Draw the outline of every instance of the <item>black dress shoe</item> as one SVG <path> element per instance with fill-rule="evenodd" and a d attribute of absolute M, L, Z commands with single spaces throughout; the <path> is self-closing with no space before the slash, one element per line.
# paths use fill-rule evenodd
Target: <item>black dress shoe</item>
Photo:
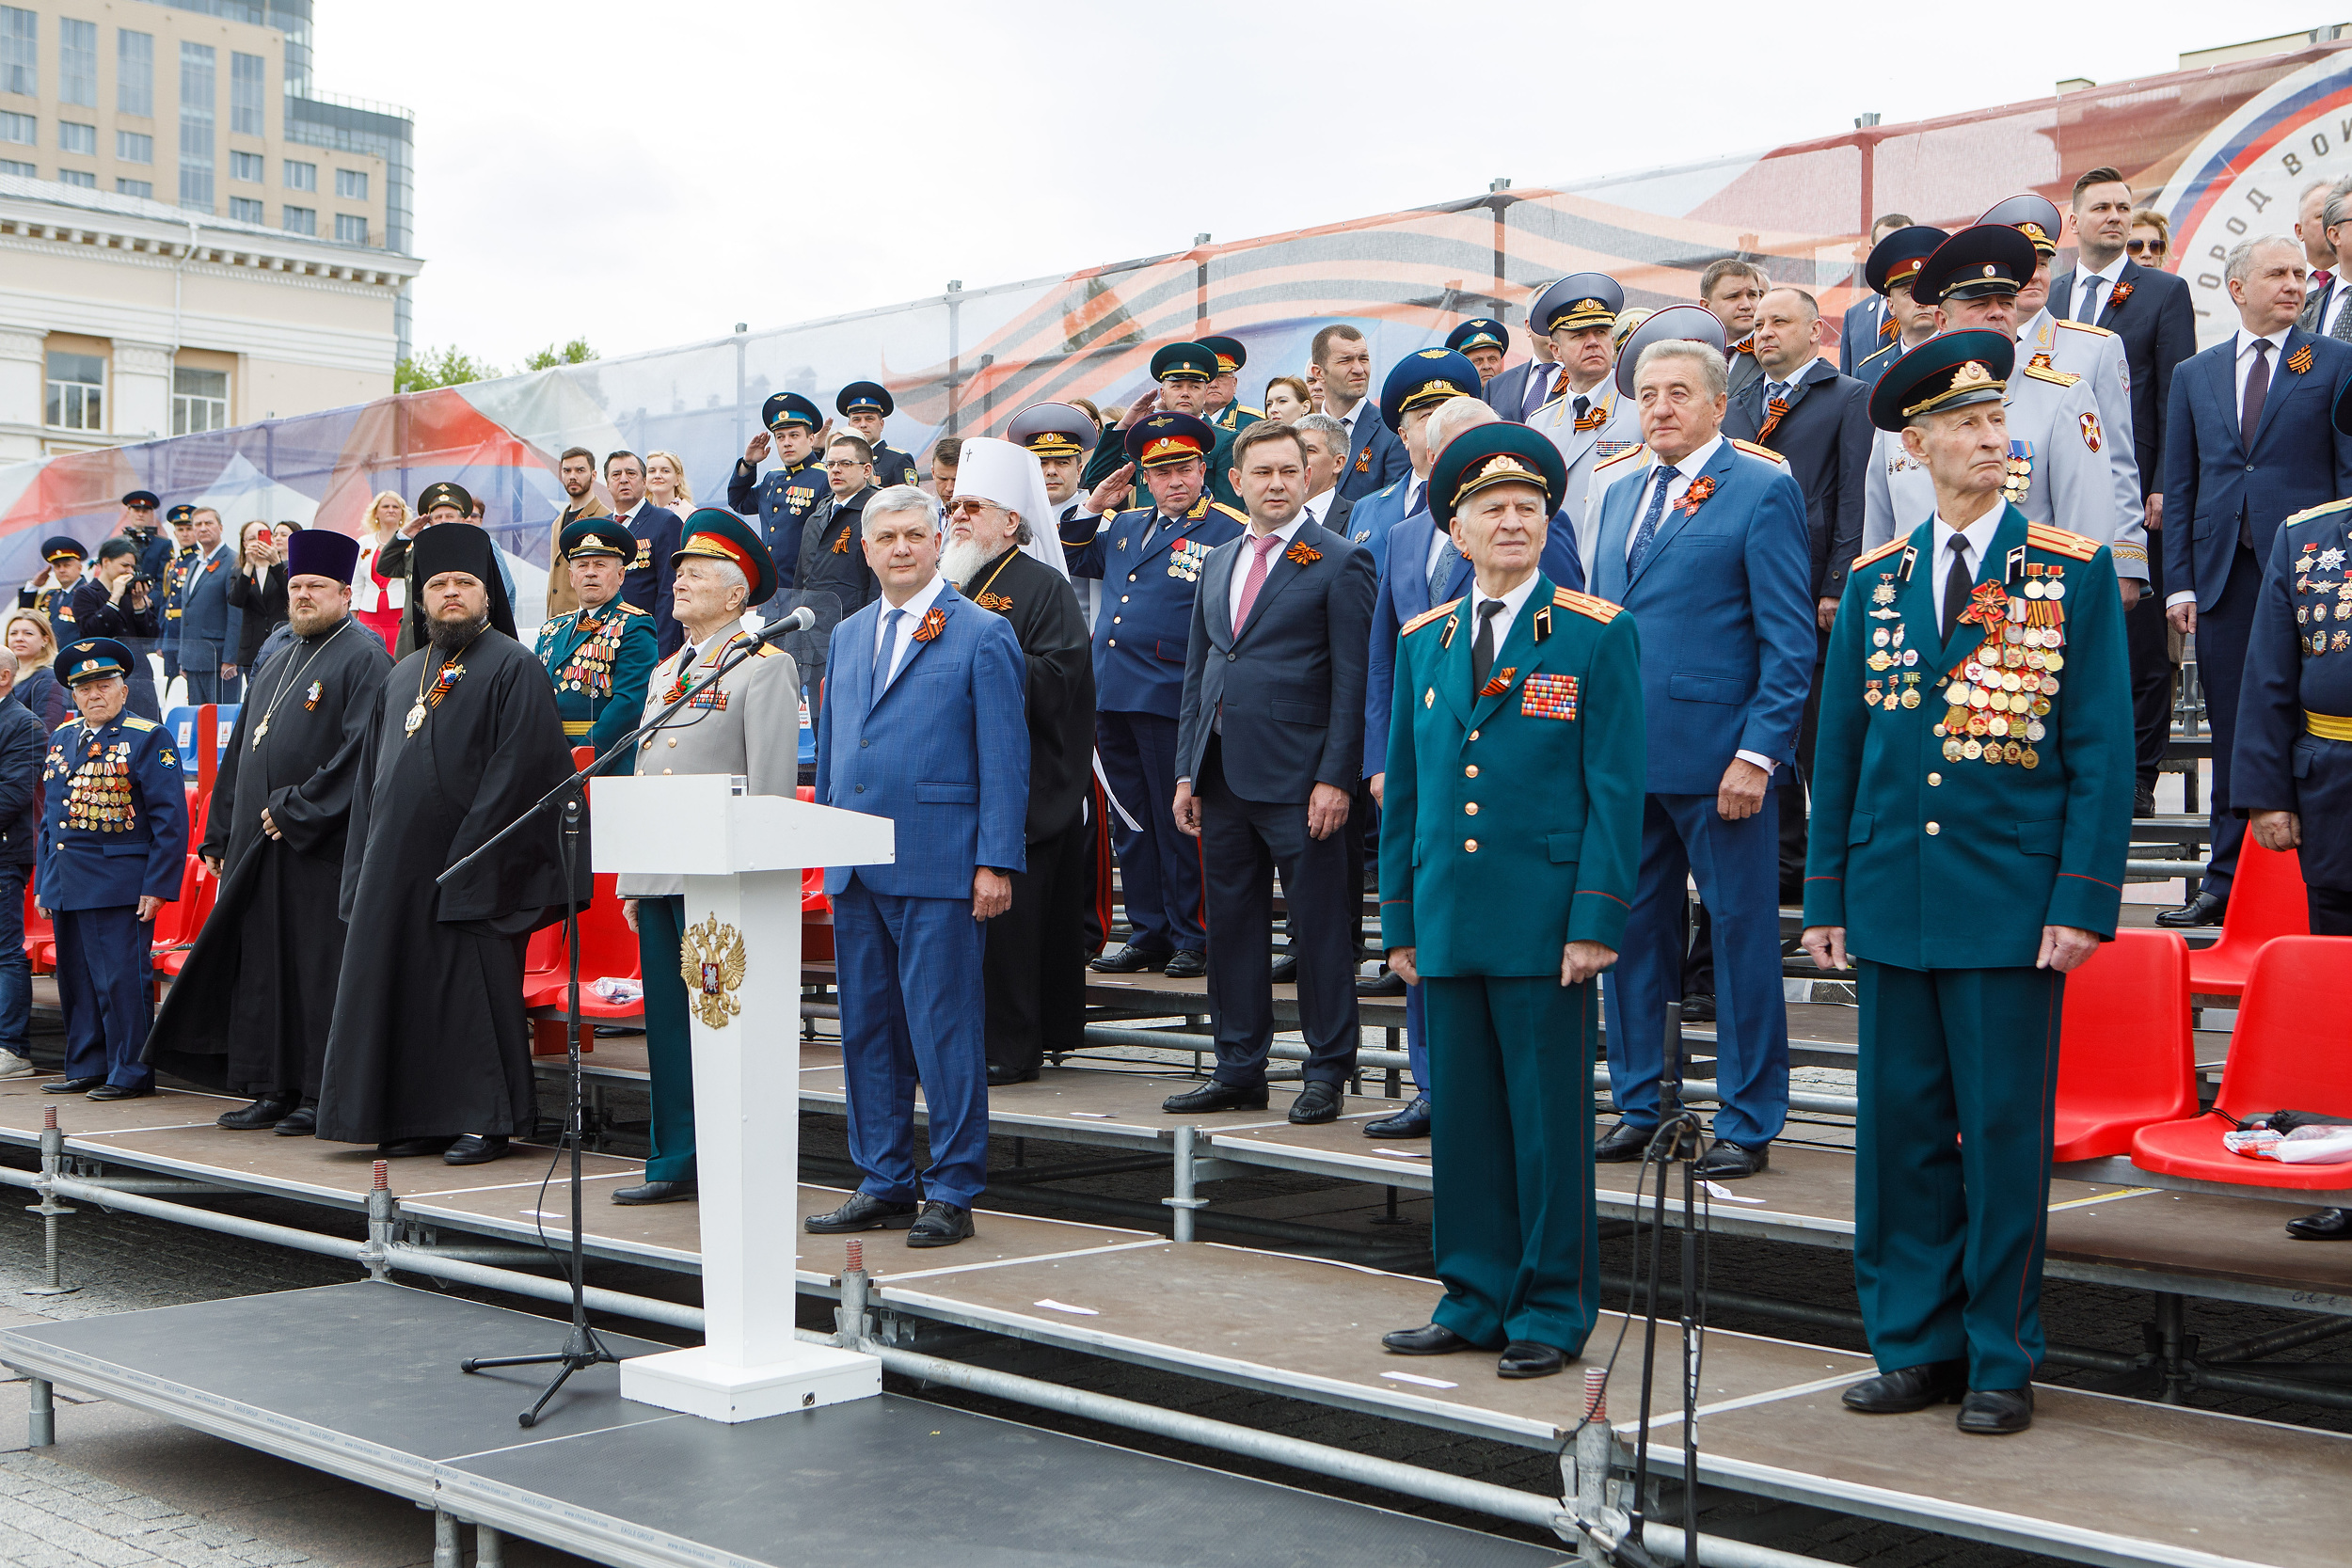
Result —
<path fill-rule="evenodd" d="M 1479 1349 L 1474 1343 L 1443 1325 L 1433 1322 L 1418 1328 L 1390 1332 L 1382 1337 L 1382 1346 L 1391 1353 L 1408 1355 L 1434 1355 L 1454 1354 Z"/>
<path fill-rule="evenodd" d="M 445 1164 L 455 1166 L 486 1164 L 505 1157 L 510 1151 L 510 1136 L 501 1134 L 466 1134 L 458 1138 L 444 1150 L 442 1157 Z"/>
<path fill-rule="evenodd" d="M 1213 1080 L 1199 1088 L 1170 1096 L 1162 1103 L 1164 1113 L 1180 1114 L 1241 1110 L 1265 1110 L 1268 1105 L 1268 1091 L 1263 1084 L 1248 1087 L 1227 1085 Z"/>
<path fill-rule="evenodd" d="M 1181 950 L 1168 957 L 1162 973 L 1169 979 L 1200 978 L 1206 974 L 1205 954 L 1198 950 Z"/>
<path fill-rule="evenodd" d="M 697 1196 L 697 1181 L 690 1179 L 681 1180 L 650 1180 L 640 1185 L 614 1190 L 612 1196 L 612 1203 L 621 1206 L 641 1206 L 693 1200 Z"/>
<path fill-rule="evenodd" d="M 1508 1343 L 1499 1358 L 1498 1375 L 1506 1379 L 1525 1379 L 1555 1375 L 1565 1369 L 1567 1357 L 1562 1349 L 1535 1342 L 1513 1340 Z"/>
<path fill-rule="evenodd" d="M 256 1130 L 272 1127 L 288 1116 L 294 1107 L 294 1096 L 262 1096 L 245 1107 L 225 1113 L 216 1118 L 216 1126 L 231 1130 Z"/>
<path fill-rule="evenodd" d="M 1407 989 L 1403 977 L 1392 970 L 1384 968 L 1376 978 L 1358 980 L 1357 994 L 1360 997 L 1388 996 L 1403 996 Z"/>
<path fill-rule="evenodd" d="M 1630 1163 L 1640 1160 L 1656 1133 L 1655 1127 L 1640 1127 L 1622 1120 L 1596 1142 L 1594 1157 L 1597 1163 Z"/>
<path fill-rule="evenodd" d="M 1039 1067 L 1016 1068 L 991 1063 L 986 1068 L 986 1082 L 991 1086 L 1002 1086 L 1019 1083 L 1037 1081 L 1041 1074 Z"/>
<path fill-rule="evenodd" d="M 89 1091 L 86 1097 L 92 1101 L 108 1101 L 153 1096 L 158 1092 L 153 1084 L 137 1086 L 125 1086 L 103 1082 Z"/>
<path fill-rule="evenodd" d="M 1286 952 L 1273 960 L 1270 971 L 1270 981 L 1275 984 L 1295 984 L 1298 971 L 1298 959 L 1294 956 Z"/>
<path fill-rule="evenodd" d="M 1763 1171 L 1769 1165 L 1769 1145 L 1751 1148 L 1718 1139 L 1711 1146 L 1695 1167 L 1695 1175 L 1704 1180 L 1731 1180 L 1752 1176 Z"/>
<path fill-rule="evenodd" d="M 1959 1359 L 1910 1367 L 1881 1374 L 1850 1386 L 1841 1393 L 1841 1402 L 1848 1410 L 1869 1415 L 1906 1414 L 1942 1402 L 1958 1402 L 1966 1392 L 1966 1363 Z"/>
<path fill-rule="evenodd" d="M 1964 1433 L 1993 1435 L 2011 1434 L 2026 1430 L 2032 1423 L 2033 1401 L 2031 1387 L 2014 1389 L 1969 1390 L 1963 1401 L 1957 1419 L 1958 1430 Z"/>
<path fill-rule="evenodd" d="M 2136 782 L 2134 815 L 2137 817 L 2149 817 L 2155 815 L 2155 793 L 2153 784 Z"/>
<path fill-rule="evenodd" d="M 84 1077 L 69 1078 L 45 1082 L 41 1086 L 43 1092 L 58 1094 L 85 1094 L 103 1085 L 105 1081 L 102 1074 Z"/>
<path fill-rule="evenodd" d="M 379 1157 L 389 1158 L 421 1157 L 442 1153 L 451 1148 L 456 1140 L 449 1136 L 424 1136 L 389 1142 L 379 1143 L 375 1152 Z"/>
<path fill-rule="evenodd" d="M 1382 1139 L 1408 1139 L 1429 1136 L 1431 1122 L 1431 1108 L 1429 1097 L 1422 1093 L 1395 1115 L 1370 1121 L 1363 1126 L 1364 1136 Z"/>
<path fill-rule="evenodd" d="M 1311 1125 L 1332 1122 L 1339 1116 L 1342 1105 L 1342 1095 L 1338 1085 L 1321 1081 L 1313 1081 L 1306 1084 L 1287 1112 L 1287 1118 L 1292 1124 Z"/>
<path fill-rule="evenodd" d="M 317 1119 L 316 1107 L 308 1105 L 299 1107 L 283 1117 L 276 1125 L 274 1131 L 278 1136 L 312 1136 L 316 1134 Z"/>
<path fill-rule="evenodd" d="M 2343 1209 L 2326 1209 L 2286 1222 L 2284 1228 L 2290 1236 L 2302 1240 L 2326 1241 L 2352 1241 L 2352 1212 Z"/>
<path fill-rule="evenodd" d="M 1131 974 L 1148 971 L 1158 967 L 1167 960 L 1169 955 L 1142 949 L 1131 942 L 1113 952 L 1100 956 L 1090 960 L 1089 966 L 1093 971 L 1109 974 Z"/>
<path fill-rule="evenodd" d="M 2185 906 L 2160 912 L 2153 917 L 2156 926 L 2169 928 L 2190 928 L 2216 925 L 2221 922 L 2226 911 L 2226 900 L 2207 891 L 2201 891 Z"/>
<path fill-rule="evenodd" d="M 805 1231 L 817 1234 L 836 1234 L 879 1229 L 905 1229 L 914 1223 L 918 1206 L 911 1202 L 894 1202 L 857 1192 L 831 1213 L 810 1216 L 803 1222 Z"/>
<path fill-rule="evenodd" d="M 1717 1017 L 1716 997 L 1710 993 L 1698 993 L 1683 997 L 1679 1010 L 1682 1021 L 1686 1022 L 1713 1022 Z"/>
<path fill-rule="evenodd" d="M 921 1214 L 909 1230 L 907 1244 L 910 1248 L 927 1248 L 951 1245 L 972 1237 L 976 1233 L 969 1210 L 942 1200 L 929 1200 L 923 1206 Z"/>

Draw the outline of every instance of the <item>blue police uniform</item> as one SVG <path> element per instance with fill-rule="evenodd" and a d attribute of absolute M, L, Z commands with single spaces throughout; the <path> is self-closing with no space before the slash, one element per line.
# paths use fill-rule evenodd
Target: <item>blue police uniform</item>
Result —
<path fill-rule="evenodd" d="M 2352 820 L 2352 499 L 2341 499 L 2295 515 L 2280 527 L 2273 544 L 2250 634 L 2233 763 L 2233 808 L 2244 814 L 2286 810 L 2301 816 L 2300 870 L 2311 895 L 2312 933 L 2352 936 L 2352 837 L 2342 825 Z"/>
<path fill-rule="evenodd" d="M 897 484 L 914 485 L 918 481 L 918 470 L 912 456 L 880 437 L 866 438 L 870 447 L 876 485 L 884 488 Z M 836 412 L 845 419 L 856 412 L 872 411 L 887 418 L 895 414 L 895 402 L 887 389 L 874 381 L 859 381 L 843 388 L 836 397 Z M 791 586 L 788 566 L 785 586 Z"/>
<path fill-rule="evenodd" d="M 831 494 L 820 451 L 814 449 L 799 464 L 784 465 L 762 477 L 752 462 L 739 457 L 728 485 L 727 506 L 740 515 L 759 517 L 762 537 L 780 574 L 779 587 L 792 587 L 803 528 L 809 513 Z M 816 404 L 794 392 L 770 395 L 762 408 L 763 424 L 773 435 L 798 425 L 815 431 L 823 421 Z"/>
<path fill-rule="evenodd" d="M 175 550 L 163 577 L 162 619 L 158 648 L 163 657 L 167 681 L 179 675 L 180 629 L 184 611 L 190 572 L 199 552 L 191 545 Z"/>

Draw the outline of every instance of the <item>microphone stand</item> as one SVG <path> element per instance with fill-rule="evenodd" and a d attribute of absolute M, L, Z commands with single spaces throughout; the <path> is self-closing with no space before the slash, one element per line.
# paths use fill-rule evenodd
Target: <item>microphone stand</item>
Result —
<path fill-rule="evenodd" d="M 804 608 L 727 652 L 717 669 L 565 779 L 486 841 L 436 878 L 442 885 L 549 808 L 560 803 L 563 815 L 560 828 L 566 901 L 563 926 L 567 952 L 566 1024 L 568 1080 L 566 1132 L 571 1152 L 570 1201 L 572 1236 L 568 1263 L 572 1312 L 569 1331 L 561 1351 L 547 1354 L 464 1359 L 459 1368 L 465 1374 L 505 1366 L 553 1365 L 559 1370 L 532 1406 L 516 1417 L 520 1427 L 531 1429 L 571 1375 L 601 1363 L 617 1363 L 621 1358 L 602 1343 L 588 1323 L 584 1295 L 583 1180 L 583 1091 L 577 901 L 573 899 L 578 847 L 588 781 L 612 758 L 665 724 L 669 718 L 770 642 L 801 629 Z"/>

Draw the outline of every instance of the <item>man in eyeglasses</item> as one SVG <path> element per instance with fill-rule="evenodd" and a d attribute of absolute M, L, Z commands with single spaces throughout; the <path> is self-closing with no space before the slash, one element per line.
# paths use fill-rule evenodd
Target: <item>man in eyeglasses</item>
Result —
<path fill-rule="evenodd" d="M 2104 327 L 2122 339 L 2129 378 L 2133 439 L 2148 537 L 2149 591 L 2126 615 L 2136 729 L 2136 815 L 2153 814 L 2154 783 L 2169 734 L 2175 672 L 2162 612 L 2166 595 L 2161 559 L 2164 415 L 2175 367 L 2196 352 L 2194 315 L 2187 285 L 2183 278 L 2133 258 L 2126 248 L 2134 213 L 2132 189 L 2118 169 L 2102 166 L 2084 172 L 2074 183 L 2070 220 L 2079 245 L 2075 269 L 2051 281 L 2048 307 L 2052 316 Z"/>
<path fill-rule="evenodd" d="M 2309 224 L 2298 222 L 2296 230 L 2313 268 L 2307 280 L 2306 304 L 2296 324 L 2315 335 L 2352 341 L 2352 312 L 2345 309 L 2352 296 L 2352 175 L 2312 191 L 2304 206 L 2313 214 Z"/>

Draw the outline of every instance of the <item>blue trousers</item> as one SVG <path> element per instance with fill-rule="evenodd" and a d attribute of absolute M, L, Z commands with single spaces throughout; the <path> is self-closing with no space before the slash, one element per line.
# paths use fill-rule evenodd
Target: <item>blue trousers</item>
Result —
<path fill-rule="evenodd" d="M 1649 794 L 1645 801 L 1640 872 L 1620 957 L 1604 990 L 1608 1059 L 1614 1103 L 1624 1120 L 1640 1129 L 1659 1122 L 1666 1011 L 1680 995 L 1682 912 L 1692 876 L 1713 922 L 1718 1014 L 1717 1080 L 1724 1099 L 1711 1122 L 1714 1137 L 1750 1148 L 1765 1146 L 1782 1131 L 1788 1106 L 1788 1058 L 1779 933 L 1776 792 L 1767 789 L 1759 812 L 1736 823 L 1722 818 L 1714 796 Z"/>
<path fill-rule="evenodd" d="M 0 1049 L 22 1056 L 27 1054 L 31 992 L 30 961 L 24 951 L 24 893 L 30 866 L 0 863 Z"/>
<path fill-rule="evenodd" d="M 969 1209 L 985 1187 L 988 1121 L 983 963 L 984 931 L 966 899 L 919 898 L 873 893 L 854 873 L 834 903 L 834 940 L 848 1101 L 850 1157 L 864 1175 L 859 1191 L 886 1201 L 910 1202 L 930 1198 Z M 914 1159 L 914 1102 L 918 1082 L 926 1102 L 931 1165 L 918 1176 Z"/>
<path fill-rule="evenodd" d="M 151 1085 L 153 1073 L 142 1060 L 152 1019 L 151 967 L 151 924 L 136 920 L 135 905 L 53 911 L 57 943 L 57 974 L 67 1042 L 65 1074 L 69 1078 L 102 1077 L 119 1087 L 138 1088 Z"/>
<path fill-rule="evenodd" d="M 641 970 L 645 988 L 644 1012 L 651 1086 L 651 1151 L 646 1164 L 647 1181 L 696 1180 L 696 1148 L 689 1001 L 680 968 L 685 899 L 678 895 L 640 899 L 638 909 Z"/>
<path fill-rule="evenodd" d="M 1120 866 L 1122 896 L 1135 944 L 1148 952 L 1203 951 L 1207 943 L 1202 917 L 1203 880 L 1198 842 L 1177 831 L 1172 813 L 1176 775 L 1178 721 L 1149 713 L 1102 712 L 1097 715 L 1099 753 L 1106 778 L 1120 805 L 1139 822 L 1139 831 L 1128 831 L 1114 812 L 1114 846 Z"/>

